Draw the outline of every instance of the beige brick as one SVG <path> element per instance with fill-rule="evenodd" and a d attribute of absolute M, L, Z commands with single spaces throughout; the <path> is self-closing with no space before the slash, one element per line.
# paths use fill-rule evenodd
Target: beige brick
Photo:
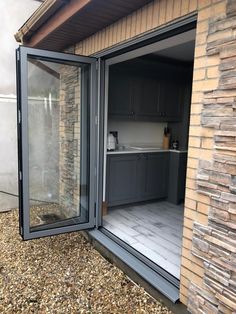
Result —
<path fill-rule="evenodd" d="M 192 179 L 187 178 L 186 181 L 186 187 L 190 188 L 191 189 L 196 189 L 196 181 Z"/>
<path fill-rule="evenodd" d="M 183 236 L 186 238 L 190 240 L 192 240 L 193 230 L 186 227 L 184 227 L 183 232 Z"/>
<path fill-rule="evenodd" d="M 188 156 L 194 158 L 198 158 L 199 156 L 199 152 L 200 152 L 199 148 L 197 148 L 189 147 L 188 152 Z"/>
<path fill-rule="evenodd" d="M 205 79 L 206 74 L 206 70 L 205 68 L 203 69 L 198 69 L 194 70 L 193 75 L 193 80 L 200 80 Z"/>
<path fill-rule="evenodd" d="M 217 89 L 219 81 L 218 78 L 216 79 L 208 79 L 197 81 L 193 81 L 193 87 L 194 91 L 208 91 Z"/>
<path fill-rule="evenodd" d="M 208 33 L 206 32 L 198 34 L 196 36 L 196 46 L 197 46 L 201 45 L 206 44 L 207 40 L 207 37 Z"/>
<path fill-rule="evenodd" d="M 193 220 L 195 220 L 196 216 L 197 216 L 197 212 L 194 210 L 187 208 L 185 208 L 184 215 L 186 218 Z"/>
<path fill-rule="evenodd" d="M 209 205 L 199 202 L 197 204 L 197 211 L 205 215 L 208 215 L 209 207 Z"/>
<path fill-rule="evenodd" d="M 198 194 L 200 194 L 196 191 L 192 189 L 186 188 L 186 197 L 191 198 L 189 199 L 197 200 L 198 198 Z"/>
<path fill-rule="evenodd" d="M 184 247 L 190 250 L 192 247 L 192 241 L 188 240 L 190 239 L 183 238 L 183 243 L 182 241 L 183 247 Z"/>
<path fill-rule="evenodd" d="M 193 228 L 193 220 L 189 218 L 185 217 L 184 220 L 184 228 L 194 229 Z"/>
<path fill-rule="evenodd" d="M 189 147 L 197 147 L 199 148 L 201 144 L 201 139 L 198 137 L 189 137 Z"/>
<path fill-rule="evenodd" d="M 198 57 L 194 59 L 194 70 L 196 69 L 205 68 L 207 65 L 207 57 L 205 56 L 200 56 L 202 57 Z"/>
<path fill-rule="evenodd" d="M 204 203 L 208 205 L 210 205 L 210 200 L 209 196 L 202 194 L 198 193 L 197 198 L 196 196 L 196 201 L 198 201 Z"/>
<path fill-rule="evenodd" d="M 208 137 L 213 137 L 214 135 L 215 130 L 212 128 L 201 128 L 201 132 L 200 133 L 201 137 L 205 137 L 210 138 Z"/>
<path fill-rule="evenodd" d="M 199 115 L 191 115 L 190 120 L 190 124 L 193 125 L 200 125 L 201 121 L 201 116 Z"/>
<path fill-rule="evenodd" d="M 201 277 L 198 275 L 192 272 L 192 270 L 190 270 L 184 267 L 181 267 L 181 275 L 183 275 L 185 277 L 189 278 L 190 281 L 194 283 L 200 287 L 202 286 L 203 282 L 202 277 Z"/>
<path fill-rule="evenodd" d="M 190 110 L 191 108 L 191 114 L 200 114 L 202 111 L 202 104 L 196 104 L 192 103 L 191 106 Z"/>
<path fill-rule="evenodd" d="M 191 109 L 191 113 L 195 113 L 193 112 L 192 111 L 192 107 L 194 103 L 195 105 L 198 104 L 198 107 L 200 105 L 203 99 L 203 93 L 198 91 L 197 93 L 197 91 L 193 91 L 192 94 L 192 98 L 191 100 L 192 104 Z"/>
<path fill-rule="evenodd" d="M 197 173 L 196 169 L 191 168 L 187 168 L 187 172 L 186 177 L 191 179 L 195 179 L 196 177 L 196 173 Z"/>
<path fill-rule="evenodd" d="M 208 19 L 202 21 L 198 21 L 197 26 L 197 31 L 196 29 L 197 37 L 199 33 L 203 33 L 204 32 L 208 33 L 209 23 Z"/>
<path fill-rule="evenodd" d="M 196 221 L 204 225 L 207 225 L 208 223 L 208 216 L 206 214 L 198 213 L 197 212 Z"/>
<path fill-rule="evenodd" d="M 219 76 L 219 68 L 218 66 L 215 66 L 207 68 L 207 78 L 218 78 Z"/>
<path fill-rule="evenodd" d="M 211 138 L 202 138 L 201 143 L 201 147 L 204 148 L 208 149 L 213 148 L 214 142 L 215 141 Z"/>
<path fill-rule="evenodd" d="M 201 134 L 202 128 L 197 126 L 190 126 L 189 131 L 189 135 L 192 136 L 199 136 Z"/>
<path fill-rule="evenodd" d="M 190 168 L 197 169 L 199 160 L 195 158 L 189 158 L 191 157 L 188 158 L 187 167 Z"/>
<path fill-rule="evenodd" d="M 201 149 L 200 151 L 199 158 L 202 159 L 206 160 L 211 161 L 213 156 L 213 150 L 211 149 Z"/>
<path fill-rule="evenodd" d="M 195 58 L 201 57 L 206 55 L 206 44 L 202 44 L 204 45 L 199 45 L 195 47 L 195 52 L 194 54 Z"/>
<path fill-rule="evenodd" d="M 184 304 L 185 305 L 187 305 L 188 299 L 186 298 L 188 297 L 180 293 L 180 302 Z"/>
<path fill-rule="evenodd" d="M 192 199 L 185 198 L 185 207 L 187 207 L 193 210 L 196 210 L 197 206 L 197 202 L 194 200 L 190 200 Z"/>
<path fill-rule="evenodd" d="M 183 256 L 182 255 L 181 264 L 181 265 L 188 269 L 191 269 L 192 265 L 192 262 L 188 259 Z"/>
<path fill-rule="evenodd" d="M 204 20 L 208 19 L 211 15 L 211 9 L 209 6 L 208 8 L 204 8 L 200 10 L 198 10 L 198 22 Z M 203 1 L 205 0 L 201 0 Z"/>
<path fill-rule="evenodd" d="M 189 279 L 182 275 L 180 279 L 180 284 L 186 287 L 187 289 L 188 287 L 190 282 Z"/>
<path fill-rule="evenodd" d="M 223 16 L 225 15 L 226 7 L 226 1 L 222 1 L 224 2 L 217 3 L 213 5 L 207 7 L 199 10 L 198 15 L 198 21 L 204 20 L 212 17 L 217 18 L 215 17 Z M 205 0 L 200 0 L 203 1 Z"/>
<path fill-rule="evenodd" d="M 220 59 L 218 55 L 214 55 L 210 56 L 207 56 L 206 59 L 206 65 L 207 67 L 214 66 L 218 66 L 220 63 Z"/>

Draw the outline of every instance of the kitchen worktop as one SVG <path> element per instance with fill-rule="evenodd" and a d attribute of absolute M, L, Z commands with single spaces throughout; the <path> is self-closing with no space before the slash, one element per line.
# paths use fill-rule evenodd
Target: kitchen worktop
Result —
<path fill-rule="evenodd" d="M 153 153 L 166 152 L 183 153 L 187 153 L 187 150 L 183 150 L 165 149 L 160 148 L 154 149 L 147 149 L 143 150 L 137 149 L 126 148 L 124 149 L 112 151 L 107 151 L 107 155 L 125 154 L 132 154 L 141 153 L 139 154 L 146 153 Z"/>

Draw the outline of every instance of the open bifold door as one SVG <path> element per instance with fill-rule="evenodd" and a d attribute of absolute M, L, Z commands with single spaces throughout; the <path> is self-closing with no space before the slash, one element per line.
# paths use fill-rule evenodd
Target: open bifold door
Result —
<path fill-rule="evenodd" d="M 19 188 L 20 233 L 24 240 L 84 229 L 93 228 L 95 223 L 95 170 L 96 166 L 95 153 L 96 146 L 95 141 L 96 130 L 95 126 L 97 82 L 96 63 L 97 59 L 93 58 L 23 47 L 19 47 L 16 52 L 17 66 L 18 131 Z"/>

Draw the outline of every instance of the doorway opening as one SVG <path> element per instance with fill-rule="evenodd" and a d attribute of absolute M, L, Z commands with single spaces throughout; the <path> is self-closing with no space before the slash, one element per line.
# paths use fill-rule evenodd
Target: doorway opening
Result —
<path fill-rule="evenodd" d="M 166 39 L 107 60 L 105 68 L 106 75 L 105 92 L 104 148 L 103 203 L 102 224 L 104 231 L 123 245 L 145 262 L 165 272 L 171 277 L 178 281 L 180 277 L 180 268 L 184 210 L 189 121 L 190 115 L 191 93 L 195 40 L 195 29 Z"/>

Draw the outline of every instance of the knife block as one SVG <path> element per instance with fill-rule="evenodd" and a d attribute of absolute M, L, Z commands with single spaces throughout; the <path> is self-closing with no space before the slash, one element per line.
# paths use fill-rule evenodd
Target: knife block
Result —
<path fill-rule="evenodd" d="M 170 143 L 170 134 L 166 134 L 168 135 L 164 135 L 163 138 L 163 146 L 162 144 L 163 149 L 169 149 Z"/>

